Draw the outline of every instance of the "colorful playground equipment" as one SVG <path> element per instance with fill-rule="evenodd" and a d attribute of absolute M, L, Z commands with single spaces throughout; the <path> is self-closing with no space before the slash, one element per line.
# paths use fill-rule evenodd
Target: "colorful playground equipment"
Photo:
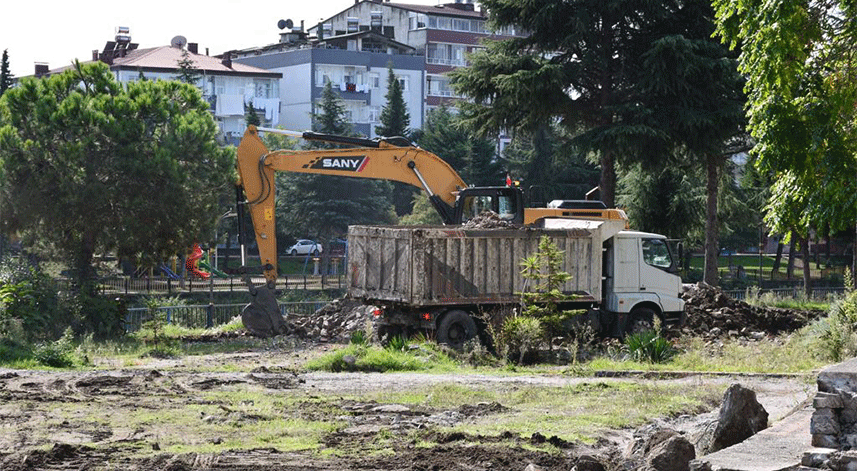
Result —
<path fill-rule="evenodd" d="M 210 272 L 201 271 L 199 268 L 199 263 L 204 254 L 204 253 L 198 243 L 194 243 L 191 253 L 187 257 L 185 263 L 185 267 L 189 275 L 203 279 L 207 279 L 211 276 Z"/>

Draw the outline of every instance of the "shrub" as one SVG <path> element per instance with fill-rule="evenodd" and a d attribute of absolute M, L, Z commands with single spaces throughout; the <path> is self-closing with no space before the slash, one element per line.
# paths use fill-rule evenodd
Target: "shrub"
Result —
<path fill-rule="evenodd" d="M 543 338 L 543 334 L 541 322 L 537 318 L 525 316 L 514 316 L 506 319 L 503 323 L 500 334 L 496 340 L 498 345 L 499 351 L 509 360 L 521 364 L 528 362 L 532 362 L 532 358 Z"/>
<path fill-rule="evenodd" d="M 654 363 L 662 363 L 667 361 L 677 353 L 676 351 L 667 339 L 661 337 L 658 330 L 653 330 L 634 333 L 627 336 L 625 340 L 625 345 L 632 359 L 636 361 Z"/>
<path fill-rule="evenodd" d="M 37 268 L 17 259 L 8 258 L 0 261 L 0 336 L 16 338 L 22 338 L 28 341 L 53 339 L 60 335 L 66 323 L 59 322 L 60 312 L 57 294 L 49 277 Z"/>
<path fill-rule="evenodd" d="M 838 361 L 857 355 L 857 332 L 854 327 L 857 323 L 857 292 L 853 291 L 848 293 L 845 299 L 836 303 L 831 307 L 828 317 L 819 321 L 818 327 L 821 331 L 819 338 L 820 355 L 829 360 Z"/>
<path fill-rule="evenodd" d="M 66 329 L 64 335 L 59 339 L 53 342 L 44 342 L 36 345 L 32 355 L 41 365 L 58 368 L 69 368 L 74 366 L 75 362 L 74 348 L 72 343 L 73 335 L 71 329 Z"/>

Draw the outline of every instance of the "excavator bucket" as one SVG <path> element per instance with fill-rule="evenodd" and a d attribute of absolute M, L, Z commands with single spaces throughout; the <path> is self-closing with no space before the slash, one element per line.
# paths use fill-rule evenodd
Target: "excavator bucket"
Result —
<path fill-rule="evenodd" d="M 273 288 L 265 284 L 255 287 L 249 277 L 245 275 L 244 280 L 248 287 L 251 297 L 251 301 L 243 310 L 241 316 L 242 322 L 247 330 L 252 334 L 259 337 L 267 338 L 287 333 L 287 325 L 280 311 Z"/>

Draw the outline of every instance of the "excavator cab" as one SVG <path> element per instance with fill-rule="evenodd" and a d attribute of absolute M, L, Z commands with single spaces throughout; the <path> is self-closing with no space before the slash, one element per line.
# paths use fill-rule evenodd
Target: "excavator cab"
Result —
<path fill-rule="evenodd" d="M 521 189 L 514 187 L 469 187 L 460 191 L 455 204 L 453 220 L 456 224 L 463 224 L 485 212 L 490 211 L 494 212 L 502 219 L 514 224 L 523 224 L 524 217 L 523 199 Z"/>

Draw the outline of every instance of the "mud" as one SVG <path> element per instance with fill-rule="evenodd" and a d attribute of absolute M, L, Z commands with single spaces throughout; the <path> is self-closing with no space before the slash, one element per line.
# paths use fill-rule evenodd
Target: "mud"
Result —
<path fill-rule="evenodd" d="M 606 430 L 596 443 L 588 445 L 546 433 L 524 433 L 514 429 L 492 434 L 449 432 L 450 427 L 514 411 L 514 407 L 496 402 L 480 402 L 432 407 L 359 399 L 373 393 L 423 391 L 436 385 L 518 390 L 534 387 L 566 388 L 587 383 L 650 381 L 639 378 L 582 378 L 553 375 L 410 374 L 308 373 L 298 369 L 305 361 L 335 349 L 338 345 L 296 343 L 274 344 L 254 351 L 170 359 L 141 360 L 141 364 L 114 366 L 104 363 L 89 371 L 0 370 L 0 469 L 5 470 L 360 470 L 464 470 L 523 471 L 532 463 L 537 469 L 566 471 L 583 461 L 600 464 L 605 469 L 628 469 L 629 463 L 642 463 L 639 452 L 626 453 L 633 443 L 666 427 L 692 435 L 694 430 L 708 426 L 715 412 L 662 419 L 637 430 Z M 277 420 L 300 420 L 339 424 L 319 436 L 320 448 L 294 451 L 264 444 L 247 448 L 246 443 L 276 425 Z M 792 378 L 746 378 L 741 381 L 754 389 L 775 420 L 807 397 L 807 383 Z M 723 384 L 724 389 L 735 378 L 682 377 L 657 381 Z M 271 410 L 256 403 L 271 397 Z"/>

